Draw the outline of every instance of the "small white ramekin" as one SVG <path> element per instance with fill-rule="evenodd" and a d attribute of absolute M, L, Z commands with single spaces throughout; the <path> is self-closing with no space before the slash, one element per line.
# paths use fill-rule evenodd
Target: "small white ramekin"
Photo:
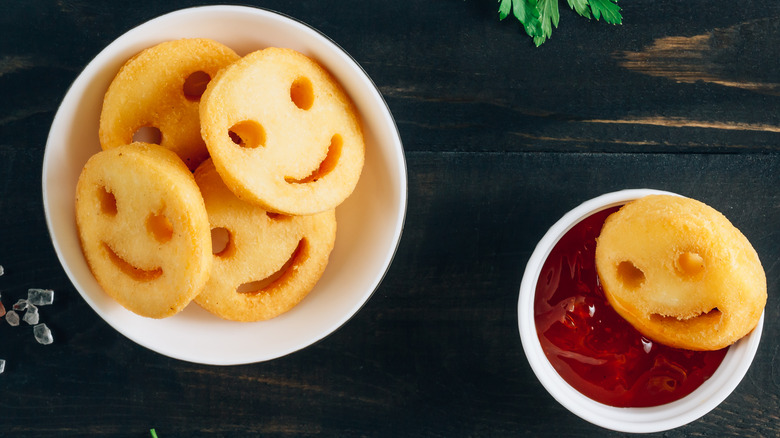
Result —
<path fill-rule="evenodd" d="M 518 325 L 524 352 L 535 374 L 544 387 L 557 401 L 571 412 L 585 420 L 602 427 L 620 432 L 637 433 L 652 433 L 676 428 L 696 420 L 715 408 L 737 387 L 749 368 L 759 345 L 764 319 L 763 314 L 757 327 L 747 336 L 731 346 L 723 361 L 713 376 L 688 396 L 674 402 L 654 407 L 630 408 L 613 407 L 592 400 L 569 385 L 555 370 L 544 354 L 536 330 L 534 318 L 534 297 L 537 283 L 543 264 L 553 248 L 564 234 L 580 221 L 597 212 L 612 207 L 652 194 L 676 194 L 652 189 L 633 189 L 608 193 L 585 202 L 566 214 L 550 228 L 540 241 L 529 259 L 521 284 L 518 303 Z"/>

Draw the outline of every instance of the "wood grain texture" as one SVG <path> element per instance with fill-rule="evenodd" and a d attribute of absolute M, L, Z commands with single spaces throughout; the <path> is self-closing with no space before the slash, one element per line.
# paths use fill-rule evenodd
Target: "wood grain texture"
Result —
<path fill-rule="evenodd" d="M 742 23 L 726 28 L 715 29 L 704 34 L 687 37 L 673 36 L 660 38 L 639 52 L 624 52 L 618 56 L 621 66 L 647 75 L 665 78 L 682 83 L 693 83 L 700 81 L 776 96 L 780 94 L 780 83 L 777 75 L 780 70 L 780 50 L 775 43 L 780 35 L 780 25 L 775 18 L 764 18 Z"/>
<path fill-rule="evenodd" d="M 780 288 L 780 150 L 777 41 L 780 3 L 773 0 L 690 2 L 666 0 L 621 1 L 625 24 L 613 27 L 582 19 L 562 6 L 560 26 L 542 47 L 537 50 L 514 22 L 497 20 L 497 5 L 490 1 L 254 1 L 249 3 L 285 13 L 315 26 L 347 50 L 371 76 L 392 110 L 404 143 L 409 175 L 409 203 L 403 237 L 386 279 L 359 313 L 335 333 L 307 349 L 273 361 L 232 367 L 203 366 L 170 359 L 136 345 L 103 322 L 70 284 L 49 242 L 42 208 L 40 174 L 48 129 L 61 99 L 79 72 L 106 45 L 132 27 L 165 12 L 206 2 L 140 0 L 129 6 L 89 0 L 28 0 L 23 7 L 6 6 L 0 16 L 0 264 L 6 268 L 0 286 L 4 305 L 22 296 L 29 286 L 56 289 L 56 304 L 41 309 L 41 318 L 53 329 L 55 344 L 38 346 L 29 327 L 11 327 L 0 320 L 0 357 L 8 361 L 0 378 L 0 437 L 146 437 L 153 426 L 160 437 L 558 437 L 625 436 L 589 424 L 565 410 L 540 385 L 523 355 L 516 320 L 518 291 L 524 267 L 541 235 L 564 213 L 589 198 L 618 189 L 644 187 L 669 190 L 699 199 L 724 213 L 753 243 L 767 272 L 769 296 L 762 345 L 745 379 L 721 406 L 689 425 L 649 437 L 780 436 Z"/>

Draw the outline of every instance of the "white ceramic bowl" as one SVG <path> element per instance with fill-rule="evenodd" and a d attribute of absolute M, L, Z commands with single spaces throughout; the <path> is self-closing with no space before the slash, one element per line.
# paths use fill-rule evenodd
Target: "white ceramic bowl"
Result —
<path fill-rule="evenodd" d="M 389 267 L 400 240 L 407 204 L 407 174 L 401 139 L 390 111 L 374 83 L 351 56 L 321 33 L 301 22 L 271 11 L 240 6 L 208 6 L 182 10 L 158 17 L 127 32 L 101 51 L 76 79 L 67 93 L 54 119 L 47 142 L 43 165 L 43 198 L 47 224 L 55 250 L 64 269 L 75 287 L 94 310 L 107 322 L 124 335 L 137 343 L 167 356 L 198 363 L 224 365 L 250 363 L 274 359 L 311 345 L 336 330 L 360 309 L 378 286 Z M 98 125 L 103 95 L 121 65 L 139 51 L 160 42 L 185 37 L 210 38 L 227 45 L 242 55 L 269 46 L 293 48 L 317 60 L 337 78 L 354 101 L 362 117 L 366 144 L 366 158 L 363 173 L 354 192 L 337 210 L 338 230 L 336 243 L 325 273 L 313 291 L 293 310 L 269 321 L 254 323 L 229 322 L 211 315 L 193 303 L 176 316 L 160 320 L 143 318 L 125 310 L 104 293 L 91 274 L 81 252 L 74 217 L 75 186 L 82 167 L 90 156 L 99 151 Z"/>
<path fill-rule="evenodd" d="M 521 284 L 518 305 L 518 325 L 524 352 L 536 376 L 549 393 L 562 405 L 577 416 L 599 426 L 621 432 L 638 433 L 660 432 L 682 426 L 699 418 L 718 406 L 736 387 L 745 375 L 757 351 L 763 326 L 763 314 L 757 327 L 747 336 L 731 346 L 723 361 L 712 377 L 689 395 L 677 401 L 659 406 L 642 408 L 621 408 L 609 406 L 590 399 L 569 385 L 554 369 L 544 354 L 536 330 L 534 318 L 534 298 L 537 282 L 544 262 L 560 238 L 576 224 L 596 212 L 652 194 L 675 194 L 646 188 L 608 193 L 585 202 L 569 212 L 553 225 L 540 241 L 529 259 Z"/>

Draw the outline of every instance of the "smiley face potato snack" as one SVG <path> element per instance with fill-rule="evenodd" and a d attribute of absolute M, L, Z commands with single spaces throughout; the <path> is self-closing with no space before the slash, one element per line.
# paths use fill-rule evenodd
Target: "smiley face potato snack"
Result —
<path fill-rule="evenodd" d="M 334 210 L 307 216 L 291 216 L 269 213 L 258 205 L 241 201 L 223 183 L 212 162 L 208 160 L 196 170 L 195 177 L 205 201 L 213 236 L 215 257 L 210 277 L 203 291 L 194 299 L 200 306 L 222 318 L 238 321 L 251 321 L 266 320 L 288 311 L 300 302 L 315 285 L 324 271 L 335 242 L 336 222 Z"/>
<path fill-rule="evenodd" d="M 607 299 L 617 312 L 640 332 L 652 340 L 673 347 L 691 350 L 717 350 L 731 345 L 755 328 L 762 314 L 767 298 L 766 277 L 757 254 L 745 236 L 719 212 L 696 200 L 670 195 L 651 195 L 629 203 L 608 217 L 597 240 L 596 255 L 597 271 Z"/>
<path fill-rule="evenodd" d="M 106 149 L 131 143 L 138 132 L 145 129 L 152 133 L 159 129 L 159 144 L 177 153 L 192 171 L 209 155 L 200 133 L 199 106 L 201 96 L 209 80 L 221 69 L 240 58 L 231 48 L 208 39 L 182 39 L 161 43 L 140 52 L 125 63 L 111 83 L 105 95 L 100 119 L 99 136 L 102 148 Z M 152 143 L 157 142 L 157 138 L 144 140 Z"/>
<path fill-rule="evenodd" d="M 210 232 L 205 206 L 192 174 L 176 154 L 158 145 L 134 143 L 102 151 L 92 156 L 83 168 L 77 184 L 76 199 L 76 218 L 82 250 L 92 273 L 105 292 L 126 308 L 137 314 L 152 318 L 162 318 L 173 315 L 185 307 L 203 288 L 208 278 L 212 263 Z"/>
<path fill-rule="evenodd" d="M 304 55 L 289 49 L 267 48 L 249 54 L 222 70 L 210 83 L 201 100 L 200 113 L 202 135 L 215 166 L 227 186 L 241 199 L 261 205 L 265 210 L 290 215 L 308 215 L 333 209 L 351 194 L 359 178 L 364 161 L 364 142 L 361 127 L 352 103 L 336 81 L 318 64 Z"/>
<path fill-rule="evenodd" d="M 336 238 L 335 208 L 353 191 L 364 162 L 364 143 L 360 124 L 352 103 L 336 81 L 314 61 L 290 49 L 267 48 L 241 58 L 229 48 L 208 39 L 185 39 L 161 43 L 138 53 L 123 65 L 105 93 L 99 132 L 102 150 L 85 164 L 77 184 L 76 221 L 83 252 L 91 271 L 105 292 L 128 310 L 149 318 L 163 318 L 181 311 L 191 300 L 220 318 L 238 321 L 259 321 L 273 318 L 293 308 L 312 290 L 324 272 Z M 145 128 L 159 129 L 159 145 L 134 141 Z"/>

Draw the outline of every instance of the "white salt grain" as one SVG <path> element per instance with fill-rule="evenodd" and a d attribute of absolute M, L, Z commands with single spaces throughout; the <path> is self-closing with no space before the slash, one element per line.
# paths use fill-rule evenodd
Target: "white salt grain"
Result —
<path fill-rule="evenodd" d="M 1 375 L 4 371 L 5 366 L 6 362 L 4 359 L 0 359 L 0 373 Z"/>
<path fill-rule="evenodd" d="M 18 326 L 19 324 L 20 318 L 18 314 L 13 310 L 9 311 L 8 311 L 5 317 L 9 325 L 14 326 Z"/>
<path fill-rule="evenodd" d="M 37 307 L 31 304 L 27 308 L 25 313 L 22 319 L 30 325 L 38 324 L 39 320 L 39 313 Z"/>
<path fill-rule="evenodd" d="M 0 275 L 1 277 L 4 273 L 4 269 L 2 265 L 0 265 Z"/>
<path fill-rule="evenodd" d="M 45 305 L 49 305 L 53 303 L 54 291 L 47 289 L 42 289 L 32 288 L 28 290 L 28 296 L 27 301 L 31 304 L 38 306 Z"/>
<path fill-rule="evenodd" d="M 23 299 L 19 299 L 13 306 L 13 310 L 18 311 L 23 311 L 27 308 L 28 304 L 29 304 L 27 300 Z"/>
<path fill-rule="evenodd" d="M 36 341 L 43 345 L 47 345 L 53 343 L 53 339 L 50 329 L 45 325 L 47 324 L 41 324 L 35 325 L 33 330 Z"/>

